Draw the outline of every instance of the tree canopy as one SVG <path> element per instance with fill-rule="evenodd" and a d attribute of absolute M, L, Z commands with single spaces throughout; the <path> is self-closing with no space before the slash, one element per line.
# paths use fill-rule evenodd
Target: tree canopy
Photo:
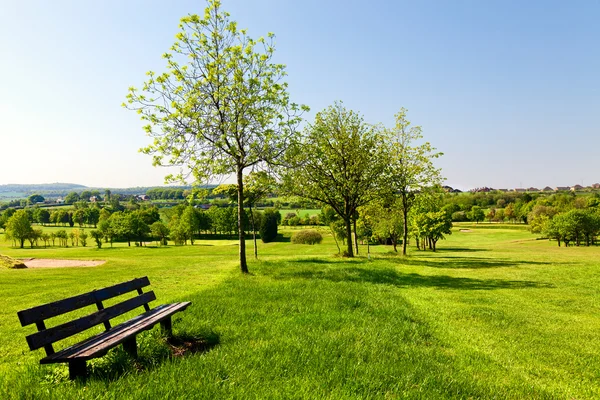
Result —
<path fill-rule="evenodd" d="M 384 139 L 377 127 L 367 124 L 359 114 L 343 107 L 342 103 L 336 103 L 317 114 L 313 123 L 307 126 L 301 138 L 290 147 L 289 158 L 290 165 L 283 177 L 284 188 L 288 193 L 317 201 L 332 208 L 344 220 L 346 231 L 347 256 L 352 257 L 354 253 L 351 239 L 352 225 L 358 207 L 366 204 L 376 197 L 387 162 L 387 153 L 383 147 Z"/>

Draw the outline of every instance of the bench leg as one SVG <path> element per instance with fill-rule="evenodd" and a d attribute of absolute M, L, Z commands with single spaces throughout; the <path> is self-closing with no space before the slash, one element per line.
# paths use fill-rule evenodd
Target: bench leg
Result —
<path fill-rule="evenodd" d="M 165 319 L 160 322 L 161 328 L 163 332 L 167 337 L 171 337 L 172 335 L 172 321 L 170 315 L 169 317 Z"/>
<path fill-rule="evenodd" d="M 75 360 L 69 361 L 69 378 L 74 381 L 77 377 L 81 377 L 85 378 L 87 375 L 86 361 L 77 359 Z"/>
<path fill-rule="evenodd" d="M 137 358 L 137 349 L 136 336 L 133 336 L 133 337 L 127 340 L 122 343 L 123 345 L 124 350 L 133 358 Z"/>

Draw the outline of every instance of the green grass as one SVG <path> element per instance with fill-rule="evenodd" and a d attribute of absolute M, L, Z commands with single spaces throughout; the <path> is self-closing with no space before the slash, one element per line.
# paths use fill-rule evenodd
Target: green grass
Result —
<path fill-rule="evenodd" d="M 308 214 L 308 216 L 317 215 L 321 213 L 321 209 L 298 209 L 300 210 L 292 209 L 280 209 L 279 211 L 281 214 L 283 219 L 287 213 L 295 213 L 298 217 L 303 218 Z"/>
<path fill-rule="evenodd" d="M 554 242 L 538 241 L 521 226 L 492 224 L 460 225 L 436 253 L 412 251 L 407 259 L 392 253 L 391 247 L 373 246 L 371 259 L 366 259 L 364 246 L 359 257 L 352 260 L 335 257 L 336 247 L 328 235 L 321 245 L 295 245 L 285 241 L 259 245 L 260 261 L 249 258 L 252 275 L 242 277 L 237 270 L 235 241 L 201 241 L 194 246 L 137 248 L 119 244 L 113 249 L 80 248 L 12 249 L 0 238 L 0 253 L 18 257 L 105 259 L 108 263 L 96 268 L 0 270 L 0 398 L 416 398 L 539 398 L 592 399 L 600 397 L 600 312 L 600 275 L 597 271 L 600 248 L 558 248 Z M 174 320 L 175 335 L 205 338 L 206 351 L 169 359 L 166 344 L 155 331 L 141 335 L 140 360 L 134 365 L 120 348 L 92 364 L 92 377 L 86 382 L 68 382 L 64 366 L 38 366 L 43 351 L 29 352 L 24 337 L 35 329 L 20 327 L 15 313 L 21 309 L 148 274 L 159 303 L 190 299 L 194 304 Z M 249 256 L 253 245 L 248 241 Z"/>

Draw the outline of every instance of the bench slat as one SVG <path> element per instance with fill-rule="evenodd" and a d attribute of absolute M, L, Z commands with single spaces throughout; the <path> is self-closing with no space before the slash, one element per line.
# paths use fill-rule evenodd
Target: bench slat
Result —
<path fill-rule="evenodd" d="M 18 312 L 18 316 L 22 326 L 24 326 L 88 306 L 107 299 L 145 287 L 150 285 L 148 277 L 143 277 L 91 292 L 35 307 Z"/>
<path fill-rule="evenodd" d="M 114 327 L 109 331 L 98 334 L 82 342 L 43 358 L 39 363 L 44 364 L 57 363 L 76 360 L 88 360 L 102 355 L 112 348 L 120 344 L 132 336 L 136 335 L 140 332 L 150 328 L 162 320 L 169 317 L 175 313 L 186 309 L 192 302 L 177 303 L 161 305 L 149 311 L 119 325 Z"/>
<path fill-rule="evenodd" d="M 150 291 L 107 308 L 100 310 L 89 315 L 33 334 L 26 337 L 28 343 L 31 350 L 34 350 L 81 332 L 125 313 L 156 299 L 154 292 Z"/>

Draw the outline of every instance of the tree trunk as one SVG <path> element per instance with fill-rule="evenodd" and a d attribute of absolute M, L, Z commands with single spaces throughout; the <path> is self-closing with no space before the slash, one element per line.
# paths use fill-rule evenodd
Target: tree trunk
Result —
<path fill-rule="evenodd" d="M 406 256 L 407 245 L 408 233 L 408 217 L 407 202 L 406 195 L 404 194 L 402 195 L 403 217 L 403 224 L 404 222 L 403 231 L 403 248 L 402 252 L 403 256 Z"/>
<path fill-rule="evenodd" d="M 352 237 L 352 227 L 351 220 L 349 217 L 345 222 L 346 227 L 347 257 L 352 257 L 354 256 L 353 252 Z"/>
<path fill-rule="evenodd" d="M 394 251 L 397 253 L 397 239 L 396 241 L 393 237 L 392 239 L 392 243 Z"/>
<path fill-rule="evenodd" d="M 360 254 L 359 253 L 358 241 L 356 227 L 357 223 L 356 222 L 356 218 L 353 218 L 353 222 L 354 238 L 354 243 L 356 251 L 356 255 Z"/>
<path fill-rule="evenodd" d="M 420 246 L 420 241 L 418 237 L 415 237 L 416 245 L 417 245 L 417 249 L 419 250 L 421 249 Z"/>
<path fill-rule="evenodd" d="M 238 165 L 237 172 L 238 196 L 238 225 L 239 247 L 239 254 L 240 268 L 242 273 L 249 273 L 246 260 L 245 243 L 243 219 L 244 212 L 243 205 L 244 198 L 243 187 L 243 172 L 242 168 Z"/>
<path fill-rule="evenodd" d="M 251 203 L 250 205 L 250 209 L 252 228 L 253 234 L 254 254 L 255 259 L 259 258 L 258 257 L 257 251 L 257 247 L 256 232 L 254 215 Z"/>

